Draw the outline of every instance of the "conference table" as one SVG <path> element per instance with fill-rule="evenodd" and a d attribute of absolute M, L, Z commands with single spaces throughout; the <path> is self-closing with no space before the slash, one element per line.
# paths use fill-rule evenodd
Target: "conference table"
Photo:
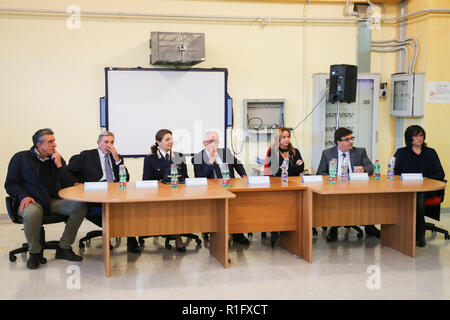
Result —
<path fill-rule="evenodd" d="M 328 183 L 328 176 L 323 176 L 323 182 L 302 183 L 300 177 L 290 177 L 287 184 L 281 183 L 281 178 L 270 176 L 268 184 L 248 184 L 248 179 L 230 179 L 230 187 L 223 188 L 220 179 L 210 179 L 207 186 L 191 186 L 181 185 L 176 189 L 172 189 L 170 185 L 159 183 L 158 189 L 138 189 L 132 181 L 126 190 L 119 190 L 119 183 L 108 183 L 108 190 L 85 191 L 82 184 L 63 189 L 59 193 L 62 198 L 77 201 L 102 203 L 103 245 L 105 271 L 108 278 L 111 273 L 109 239 L 113 237 L 164 235 L 188 233 L 211 233 L 209 249 L 211 253 L 225 268 L 229 268 L 228 241 L 228 234 L 239 233 L 281 231 L 280 244 L 292 253 L 312 264 L 312 227 L 381 224 L 381 244 L 415 258 L 416 198 L 417 192 L 435 191 L 445 188 L 445 183 L 426 178 L 422 181 L 402 181 L 397 175 L 394 181 L 390 181 L 384 176 L 379 180 L 337 182 L 334 186 Z"/>
<path fill-rule="evenodd" d="M 445 189 L 445 182 L 425 178 L 421 181 L 403 181 L 396 175 L 393 181 L 387 179 L 387 176 L 381 176 L 381 180 L 373 180 L 372 176 L 369 181 L 349 181 L 343 182 L 339 180 L 334 185 L 328 183 L 328 177 L 324 175 L 322 183 L 303 183 L 308 186 L 303 198 L 305 211 L 312 213 L 307 215 L 303 225 L 306 241 L 310 242 L 303 246 L 308 250 L 302 255 L 307 262 L 312 262 L 312 227 L 333 226 L 368 225 L 381 224 L 381 244 L 414 258 L 416 254 L 416 206 L 417 192 L 424 192 Z"/>
<path fill-rule="evenodd" d="M 119 183 L 108 183 L 108 190 L 91 190 L 85 191 L 83 183 L 63 189 L 58 193 L 62 198 L 75 201 L 98 203 L 102 204 L 103 257 L 106 276 L 111 277 L 109 241 L 111 237 L 123 237 L 180 234 L 187 233 L 211 233 L 209 249 L 212 255 L 226 268 L 228 267 L 228 200 L 236 196 L 221 186 L 214 184 L 206 186 L 195 186 L 190 187 L 182 185 L 175 189 L 168 185 L 159 183 L 157 189 L 148 189 L 136 188 L 135 182 L 129 182 L 126 190 L 120 190 Z"/>
<path fill-rule="evenodd" d="M 307 187 L 296 182 L 291 177 L 287 184 L 281 182 L 281 177 L 269 177 L 269 184 L 248 184 L 248 178 L 238 179 L 230 179 L 229 191 L 236 195 L 236 197 L 228 201 L 228 230 L 230 234 L 239 233 L 268 232 L 282 232 L 280 239 L 280 245 L 298 257 L 303 257 L 303 253 L 308 248 L 304 248 L 305 244 L 309 243 L 305 238 L 303 221 L 309 213 L 305 211 L 302 204 L 304 193 L 307 189 Z M 221 179 L 208 180 L 210 184 L 221 185 Z M 299 177 L 294 179 L 299 181 Z"/>

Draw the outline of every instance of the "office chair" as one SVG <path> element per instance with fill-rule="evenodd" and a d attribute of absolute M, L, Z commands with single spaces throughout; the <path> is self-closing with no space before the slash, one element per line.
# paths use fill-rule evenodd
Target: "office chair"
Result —
<path fill-rule="evenodd" d="M 93 223 L 97 226 L 101 228 L 102 226 L 102 208 L 97 205 L 88 205 L 88 212 L 85 218 Z M 84 249 L 86 245 L 84 244 L 85 242 L 90 244 L 90 240 L 97 237 L 102 237 L 103 233 L 102 234 L 102 230 L 92 230 L 94 231 L 89 231 L 84 237 L 79 240 L 79 247 L 80 249 Z M 113 250 L 113 247 L 110 242 L 110 250 Z M 119 238 L 116 238 L 116 242 L 119 241 Z"/>
<path fill-rule="evenodd" d="M 99 210 L 95 207 L 89 205 L 88 208 L 88 212 L 85 218 L 93 223 L 99 227 L 103 226 L 102 225 L 102 221 L 101 208 L 99 208 Z M 92 238 L 101 237 L 102 235 L 102 230 L 95 230 L 93 231 L 89 231 L 84 237 L 79 240 L 79 248 L 81 249 L 85 248 L 85 246 L 84 242 L 88 242 L 89 243 Z M 109 247 L 112 248 L 112 246 Z"/>
<path fill-rule="evenodd" d="M 445 189 L 434 192 L 434 195 L 425 198 L 424 215 L 440 222 L 440 214 L 441 204 L 444 200 L 445 193 Z M 444 229 L 438 227 L 431 223 L 425 222 L 425 231 L 428 230 L 432 231 L 432 233 L 443 233 L 446 240 L 449 240 L 450 238 L 448 231 Z M 444 180 L 445 184 L 448 180 Z"/>
<path fill-rule="evenodd" d="M 361 228 L 358 226 L 354 225 L 352 226 L 343 226 L 347 229 L 349 229 L 351 228 L 357 231 L 357 237 L 358 239 L 362 238 L 364 233 L 363 232 Z M 318 233 L 315 227 L 313 227 L 313 236 L 317 236 L 318 234 Z M 322 230 L 326 232 L 328 227 L 322 227 Z M 338 229 L 340 227 L 339 225 Z"/>
<path fill-rule="evenodd" d="M 169 250 L 172 249 L 172 244 L 171 246 L 170 241 L 175 241 L 176 238 L 175 235 L 164 235 L 163 238 L 165 238 L 165 248 Z M 197 235 L 193 234 L 181 234 L 182 237 L 190 238 L 195 240 L 197 245 L 201 245 L 202 241 Z M 159 237 L 157 236 L 139 236 L 138 239 L 139 244 L 143 245 L 145 242 L 144 238 L 145 239 L 151 237 Z"/>
<path fill-rule="evenodd" d="M 58 223 L 67 221 L 68 217 L 63 215 L 55 214 L 50 214 L 45 216 L 44 214 L 42 224 L 40 230 L 40 236 L 42 247 L 43 248 L 40 257 L 40 263 L 44 264 L 48 261 L 43 255 L 44 250 L 50 249 L 55 250 L 59 247 L 59 241 L 45 241 L 45 232 L 44 225 Z M 8 196 L 5 198 L 8 214 L 12 222 L 16 224 L 23 224 L 23 219 L 18 213 L 20 204 L 17 198 Z M 16 254 L 25 253 L 29 251 L 28 243 L 23 243 L 21 248 L 16 249 L 9 252 L 9 261 L 14 263 L 17 259 Z"/>

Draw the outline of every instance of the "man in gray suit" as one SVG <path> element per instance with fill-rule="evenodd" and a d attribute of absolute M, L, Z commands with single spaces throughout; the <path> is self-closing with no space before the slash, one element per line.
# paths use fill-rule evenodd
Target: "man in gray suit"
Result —
<path fill-rule="evenodd" d="M 355 173 L 367 172 L 369 175 L 373 174 L 373 166 L 367 155 L 365 148 L 359 148 L 353 147 L 354 138 L 351 130 L 342 127 L 337 129 L 334 135 L 334 139 L 336 146 L 325 150 L 322 153 L 321 160 L 317 172 L 318 175 L 328 175 L 329 171 L 329 162 L 333 159 L 337 159 L 337 163 L 338 169 L 337 174 L 340 175 L 341 171 L 341 164 L 346 157 L 350 164 L 349 171 Z M 365 230 L 367 235 L 372 236 L 380 237 L 380 231 L 372 225 L 366 225 Z M 327 239 L 328 242 L 333 242 L 337 240 L 337 235 L 338 227 L 331 227 Z"/>

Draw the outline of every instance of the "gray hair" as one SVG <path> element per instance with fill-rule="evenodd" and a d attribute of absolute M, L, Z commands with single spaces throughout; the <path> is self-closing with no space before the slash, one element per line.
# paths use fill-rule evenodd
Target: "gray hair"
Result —
<path fill-rule="evenodd" d="M 208 135 L 211 133 L 215 133 L 217 135 L 218 139 L 219 142 L 220 134 L 218 131 L 214 130 L 209 130 L 205 132 L 204 135 L 203 141 L 209 140 L 208 139 Z"/>
<path fill-rule="evenodd" d="M 112 136 L 114 139 L 114 134 L 112 132 L 108 131 L 103 131 L 103 133 L 102 131 L 98 137 L 98 140 L 96 141 L 100 142 L 101 141 L 103 137 L 108 136 Z"/>
<path fill-rule="evenodd" d="M 47 134 L 54 135 L 54 132 L 49 128 L 45 128 L 37 131 L 35 133 L 32 137 L 33 145 L 34 146 L 36 147 L 38 142 L 42 143 L 44 142 L 43 135 Z"/>

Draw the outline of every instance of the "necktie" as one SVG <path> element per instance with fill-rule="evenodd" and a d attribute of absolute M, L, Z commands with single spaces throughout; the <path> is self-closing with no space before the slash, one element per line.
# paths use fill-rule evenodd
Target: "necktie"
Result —
<path fill-rule="evenodd" d="M 109 160 L 108 155 L 105 155 L 105 167 L 106 181 L 109 182 L 114 182 L 114 178 L 111 166 Z"/>
<path fill-rule="evenodd" d="M 168 162 L 169 160 L 169 155 L 170 154 L 166 153 L 165 158 Z"/>

